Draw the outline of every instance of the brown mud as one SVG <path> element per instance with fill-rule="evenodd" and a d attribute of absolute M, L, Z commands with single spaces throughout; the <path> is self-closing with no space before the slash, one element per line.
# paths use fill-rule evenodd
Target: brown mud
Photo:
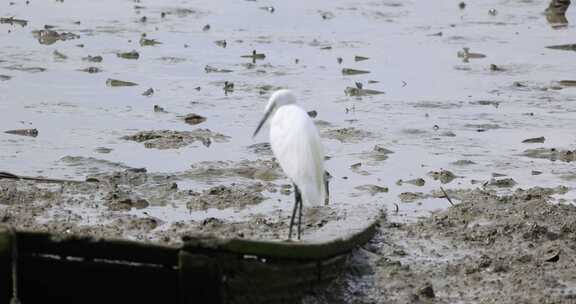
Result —
<path fill-rule="evenodd" d="M 124 136 L 123 139 L 144 143 L 145 148 L 162 149 L 177 149 L 198 142 L 207 147 L 208 147 L 214 142 L 219 143 L 226 142 L 229 137 L 219 133 L 213 132 L 208 129 L 197 129 L 193 131 L 153 130 L 155 131 L 141 131 L 135 134 Z"/>
<path fill-rule="evenodd" d="M 123 165 L 95 159 L 87 159 L 80 157 L 66 157 L 61 160 L 70 164 L 89 163 L 117 168 L 113 172 L 89 174 L 89 170 L 85 181 L 63 182 L 51 182 L 5 179 L 0 179 L 0 220 L 19 229 L 69 234 L 74 233 L 106 238 L 126 238 L 158 243 L 175 244 L 181 242 L 181 236 L 201 233 L 217 235 L 223 237 L 249 237 L 259 239 L 286 239 L 290 214 L 279 209 L 267 214 L 251 214 L 245 218 L 229 219 L 206 216 L 192 216 L 193 211 L 209 214 L 211 210 L 217 210 L 237 212 L 249 210 L 251 206 L 261 204 L 272 193 L 282 193 L 285 200 L 292 201 L 291 185 L 272 183 L 284 178 L 279 167 L 274 161 L 210 162 L 201 163 L 186 171 L 171 174 L 149 173 L 143 168 L 127 168 Z M 329 221 L 334 221 L 339 211 L 329 208 L 306 208 L 304 215 L 305 233 L 309 234 Z M 178 182 L 182 180 L 219 180 L 233 176 L 237 182 L 227 185 L 222 184 L 199 190 L 179 189 Z M 150 214 L 150 210 L 157 207 L 179 214 L 180 220 L 168 222 Z"/>
<path fill-rule="evenodd" d="M 546 188 L 518 189 L 509 195 L 500 195 L 492 190 L 477 189 L 456 191 L 449 191 L 449 195 L 458 201 L 457 205 L 412 223 L 405 223 L 388 220 L 383 223 L 379 236 L 356 253 L 349 274 L 330 291 L 308 298 L 305 303 L 329 302 L 334 303 L 570 303 L 575 297 L 576 280 L 573 269 L 576 251 L 576 207 L 571 204 L 554 204 L 550 202 L 552 195 L 567 192 L 566 187 Z"/>

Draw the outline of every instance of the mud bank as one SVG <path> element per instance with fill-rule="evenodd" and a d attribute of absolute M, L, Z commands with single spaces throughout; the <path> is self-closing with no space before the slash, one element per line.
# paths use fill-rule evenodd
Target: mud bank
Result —
<path fill-rule="evenodd" d="M 446 210 L 410 224 L 388 221 L 383 224 L 379 236 L 356 254 L 347 278 L 330 291 L 335 293 L 320 295 L 320 301 L 346 303 L 567 303 L 575 298 L 576 277 L 573 270 L 576 250 L 576 207 L 571 204 L 551 204 L 550 200 L 553 195 L 566 192 L 566 187 L 559 186 L 555 188 L 541 188 L 519 189 L 508 195 L 499 195 L 495 191 L 479 189 L 460 191 L 447 191 L 458 204 Z M 318 297 L 310 297 L 306 303 L 318 303 Z"/>
<path fill-rule="evenodd" d="M 198 234 L 210 234 L 227 237 L 280 240 L 287 237 L 290 214 L 264 202 L 272 194 L 279 194 L 289 203 L 292 199 L 291 184 L 275 183 L 281 175 L 278 165 L 271 161 L 242 161 L 238 162 L 208 162 L 196 164 L 189 170 L 171 174 L 149 173 L 145 168 L 127 168 L 113 172 L 89 174 L 86 179 L 67 182 L 60 180 L 26 180 L 0 179 L 0 221 L 11 225 L 18 229 L 58 233 L 88 235 L 110 239 L 124 238 L 164 244 L 179 244 L 183 235 Z M 329 222 L 346 220 L 344 211 L 327 207 L 323 208 L 309 208 L 305 209 L 303 225 L 305 234 L 311 234 Z M 194 180 L 217 180 L 232 176 L 237 180 L 233 183 L 221 183 L 202 189 L 180 189 L 179 182 Z M 73 158 L 82 163 L 83 158 L 66 157 L 66 161 Z"/>

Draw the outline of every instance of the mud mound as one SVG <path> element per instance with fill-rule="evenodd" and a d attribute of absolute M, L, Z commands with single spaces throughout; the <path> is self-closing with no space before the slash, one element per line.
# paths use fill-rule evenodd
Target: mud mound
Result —
<path fill-rule="evenodd" d="M 495 191 L 473 190 L 449 191 L 451 196 L 462 201 L 445 211 L 411 224 L 405 224 L 388 222 L 382 227 L 380 235 L 356 254 L 348 276 L 330 296 L 334 301 L 348 303 L 347 297 L 351 294 L 355 295 L 353 303 L 561 303 L 573 300 L 576 296 L 572 291 L 576 287 L 573 266 L 576 261 L 576 206 L 549 203 L 551 195 L 567 192 L 567 188 L 561 186 L 554 188 L 533 188 L 526 190 L 519 189 L 509 195 L 498 195 Z M 315 303 L 316 299 L 309 299 L 308 303 Z"/>

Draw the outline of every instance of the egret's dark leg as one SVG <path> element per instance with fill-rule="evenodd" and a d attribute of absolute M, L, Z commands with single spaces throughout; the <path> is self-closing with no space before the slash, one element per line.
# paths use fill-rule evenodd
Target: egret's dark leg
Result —
<path fill-rule="evenodd" d="M 328 205 L 330 200 L 329 184 L 329 180 L 330 180 L 332 176 L 331 175 L 328 171 L 325 171 L 324 178 L 325 193 L 326 193 L 325 201 L 325 205 Z"/>
<path fill-rule="evenodd" d="M 301 236 L 301 227 L 302 217 L 303 209 L 303 205 L 302 200 L 300 195 L 299 206 L 299 211 L 298 228 L 298 240 L 300 240 Z"/>
<path fill-rule="evenodd" d="M 294 199 L 295 199 L 293 211 L 290 223 L 289 234 L 289 239 L 291 239 L 292 234 L 292 230 L 294 223 L 295 218 L 296 216 L 296 212 L 299 205 L 299 202 L 301 202 L 301 196 L 300 192 L 298 188 L 295 184 L 293 184 L 294 188 Z"/>

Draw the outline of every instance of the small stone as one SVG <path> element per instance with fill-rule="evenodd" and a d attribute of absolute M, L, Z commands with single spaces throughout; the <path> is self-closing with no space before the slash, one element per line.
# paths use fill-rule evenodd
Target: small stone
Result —
<path fill-rule="evenodd" d="M 132 86 L 137 86 L 138 84 L 133 82 L 120 80 L 110 78 L 106 80 L 106 85 L 111 87 L 115 87 Z"/>
<path fill-rule="evenodd" d="M 490 70 L 493 71 L 502 71 L 505 70 L 495 64 L 490 64 Z"/>
<path fill-rule="evenodd" d="M 82 60 L 91 62 L 95 62 L 98 63 L 103 61 L 103 57 L 101 56 L 90 56 L 89 54 L 89 56 L 82 58 Z"/>
<path fill-rule="evenodd" d="M 425 197 L 424 193 L 420 192 L 403 192 L 398 195 L 398 196 L 401 202 L 406 203 L 411 203 L 417 200 L 422 199 Z"/>
<path fill-rule="evenodd" d="M 206 121 L 206 117 L 193 113 L 186 115 L 184 119 L 185 122 L 191 125 L 194 125 L 199 124 L 205 121 Z"/>
<path fill-rule="evenodd" d="M 151 96 L 155 93 L 154 92 L 153 88 L 150 88 L 148 89 L 141 94 L 144 96 Z"/>
<path fill-rule="evenodd" d="M 39 133 L 37 129 L 35 128 L 33 129 L 27 129 L 9 130 L 4 132 L 8 134 L 9 134 L 25 136 L 33 137 L 37 137 Z"/>
<path fill-rule="evenodd" d="M 111 148 L 101 147 L 97 147 L 94 151 L 98 153 L 107 154 L 111 152 L 112 150 Z"/>
<path fill-rule="evenodd" d="M 515 180 L 511 178 L 505 178 L 501 179 L 491 179 L 489 183 L 487 184 L 490 186 L 494 186 L 500 188 L 509 188 L 514 186 L 517 184 Z"/>
<path fill-rule="evenodd" d="M 223 48 L 226 48 L 227 44 L 226 40 L 218 40 L 214 42 L 216 43 L 215 44 Z"/>
<path fill-rule="evenodd" d="M 439 171 L 432 171 L 428 173 L 434 180 L 439 180 L 442 184 L 446 184 L 451 182 L 452 181 L 456 178 L 456 175 L 450 171 L 446 170 L 441 170 Z"/>
<path fill-rule="evenodd" d="M 345 75 L 354 75 L 365 74 L 370 73 L 370 71 L 362 70 L 353 69 L 349 68 L 343 68 L 342 70 L 342 74 Z"/>
<path fill-rule="evenodd" d="M 522 143 L 544 143 L 545 141 L 545 137 L 541 136 L 542 137 L 529 138 L 522 141 Z"/>
<path fill-rule="evenodd" d="M 224 88 L 223 88 L 225 92 L 230 92 L 234 90 L 234 83 L 226 81 L 224 83 Z"/>
<path fill-rule="evenodd" d="M 425 283 L 422 287 L 418 289 L 418 295 L 425 297 L 430 299 L 435 298 L 435 294 L 432 285 L 429 283 Z"/>
<path fill-rule="evenodd" d="M 463 160 L 458 160 L 451 163 L 452 165 L 459 166 L 467 166 L 476 164 L 475 162 L 470 160 L 462 159 Z"/>
<path fill-rule="evenodd" d="M 139 58 L 139 53 L 135 50 L 128 52 L 121 52 L 116 54 L 117 56 L 117 57 L 125 59 L 134 59 L 134 60 Z"/>
<path fill-rule="evenodd" d="M 86 72 L 92 74 L 101 72 L 102 70 L 97 67 L 90 67 L 83 69 L 80 71 Z"/>

